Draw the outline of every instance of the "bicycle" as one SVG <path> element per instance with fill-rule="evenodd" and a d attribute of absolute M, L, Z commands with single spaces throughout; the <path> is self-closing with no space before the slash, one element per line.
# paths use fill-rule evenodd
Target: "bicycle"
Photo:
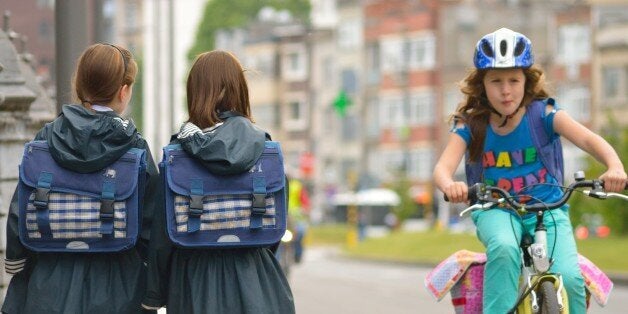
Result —
<path fill-rule="evenodd" d="M 487 210 L 496 208 L 513 210 L 520 216 L 530 213 L 536 213 L 537 220 L 533 239 L 528 234 L 522 238 L 520 247 L 521 251 L 522 267 L 520 279 L 519 294 L 515 303 L 508 313 L 550 313 L 569 313 L 568 304 L 568 297 L 564 288 L 561 275 L 549 271 L 553 261 L 552 257 L 547 256 L 547 239 L 546 234 L 547 230 L 543 222 L 544 214 L 549 210 L 562 207 L 568 200 L 574 191 L 581 188 L 591 188 L 580 192 L 588 196 L 600 199 L 617 198 L 628 200 L 628 196 L 617 193 L 604 192 L 603 182 L 599 180 L 585 180 L 584 172 L 579 171 L 574 174 L 575 182 L 566 187 L 563 195 L 558 201 L 551 203 L 540 202 L 532 204 L 527 204 L 503 189 L 481 183 L 477 183 L 469 187 L 468 195 L 471 205 L 460 213 L 461 217 L 475 210 Z M 426 280 L 427 285 L 430 274 Z M 448 201 L 446 195 L 444 200 Z"/>

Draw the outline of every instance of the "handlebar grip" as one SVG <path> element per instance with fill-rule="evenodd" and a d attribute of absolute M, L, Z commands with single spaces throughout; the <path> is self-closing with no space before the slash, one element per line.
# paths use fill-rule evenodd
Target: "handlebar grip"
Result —
<path fill-rule="evenodd" d="M 628 190 L 628 182 L 626 182 L 624 188 L 624 190 Z M 604 185 L 604 180 L 600 180 L 600 183 L 603 187 Z"/>
<path fill-rule="evenodd" d="M 468 188 L 468 199 L 472 201 L 473 204 L 475 202 L 479 186 L 477 183 L 469 187 Z M 443 196 L 444 201 L 449 202 L 448 196 L 445 193 Z"/>

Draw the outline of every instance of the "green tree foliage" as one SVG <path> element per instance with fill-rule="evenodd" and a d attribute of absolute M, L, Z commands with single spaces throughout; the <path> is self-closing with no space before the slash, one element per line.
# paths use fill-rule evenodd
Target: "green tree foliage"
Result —
<path fill-rule="evenodd" d="M 304 22 L 308 21 L 310 6 L 309 0 L 210 0 L 205 7 L 202 20 L 197 30 L 195 42 L 188 53 L 188 60 L 192 60 L 199 54 L 203 52 L 212 50 L 214 47 L 214 37 L 216 30 L 223 28 L 234 28 L 244 26 L 250 21 L 255 19 L 261 8 L 268 6 L 280 10 L 286 9 L 297 19 Z"/>
<path fill-rule="evenodd" d="M 405 174 L 405 171 L 400 171 L 396 180 L 392 184 L 390 188 L 398 194 L 400 198 L 400 204 L 393 209 L 393 211 L 398 218 L 399 224 L 409 218 L 417 212 L 417 205 L 412 198 L 409 193 L 412 183 L 409 179 Z"/>
<path fill-rule="evenodd" d="M 599 213 L 604 218 L 604 223 L 611 228 L 612 234 L 628 235 L 628 207 L 625 201 L 617 199 L 599 200 L 587 197 L 578 193 L 572 197 L 570 213 L 574 225 L 585 224 L 581 217 L 586 213 Z M 609 114 L 609 122 L 604 131 L 600 133 L 615 149 L 622 161 L 624 166 L 628 165 L 628 128 L 618 125 L 614 119 Z M 588 167 L 585 171 L 587 178 L 596 178 L 606 171 L 606 167 L 591 157 L 587 157 L 587 163 Z"/>
<path fill-rule="evenodd" d="M 138 130 L 141 132 L 143 131 L 143 104 L 144 106 L 143 97 L 143 59 L 141 58 L 141 54 L 137 53 L 135 58 L 138 68 L 138 73 L 136 77 L 135 81 L 133 85 L 133 89 L 132 98 L 130 104 L 130 116 L 133 120 Z"/>

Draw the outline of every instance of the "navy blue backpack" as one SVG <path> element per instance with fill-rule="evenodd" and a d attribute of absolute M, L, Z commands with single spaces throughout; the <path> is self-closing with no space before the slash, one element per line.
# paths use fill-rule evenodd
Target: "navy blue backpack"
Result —
<path fill-rule="evenodd" d="M 547 125 L 549 121 L 544 119 L 546 106 L 549 105 L 554 106 L 556 101 L 552 98 L 548 98 L 541 100 L 535 100 L 528 106 L 525 114 L 528 118 L 533 142 L 539 155 L 541 161 L 550 174 L 556 179 L 559 184 L 563 184 L 564 178 L 564 164 L 562 146 L 560 138 L 557 134 L 551 134 L 551 126 Z M 466 153 L 465 168 L 467 182 L 469 186 L 482 181 L 484 169 L 481 162 L 470 162 L 468 153 Z"/>
<path fill-rule="evenodd" d="M 46 141 L 33 141 L 26 144 L 22 161 L 19 168 L 18 198 L 19 216 L 19 237 L 24 246 L 31 250 L 39 252 L 115 252 L 129 249 L 135 245 L 140 231 L 140 217 L 145 183 L 146 155 L 145 150 L 132 148 L 114 163 L 103 169 L 92 173 L 79 173 L 59 166 L 51 155 Z"/>
<path fill-rule="evenodd" d="M 269 246 L 279 242 L 286 229 L 287 210 L 286 186 L 282 152 L 278 142 L 266 141 L 264 150 L 254 167 L 244 173 L 232 175 L 220 175 L 212 173 L 194 158 L 186 153 L 178 143 L 164 147 L 164 158 L 160 165 L 161 174 L 164 180 L 167 222 L 167 230 L 169 237 L 177 246 L 195 248 L 232 248 Z"/>

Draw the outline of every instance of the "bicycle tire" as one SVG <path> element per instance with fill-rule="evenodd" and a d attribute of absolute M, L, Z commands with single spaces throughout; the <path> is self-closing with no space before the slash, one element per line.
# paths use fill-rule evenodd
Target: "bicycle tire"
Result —
<path fill-rule="evenodd" d="M 557 293 L 553 282 L 549 281 L 545 281 L 540 284 L 537 292 L 539 303 L 540 309 L 540 313 L 545 314 L 557 314 L 561 313 L 560 306 L 559 308 Z"/>

